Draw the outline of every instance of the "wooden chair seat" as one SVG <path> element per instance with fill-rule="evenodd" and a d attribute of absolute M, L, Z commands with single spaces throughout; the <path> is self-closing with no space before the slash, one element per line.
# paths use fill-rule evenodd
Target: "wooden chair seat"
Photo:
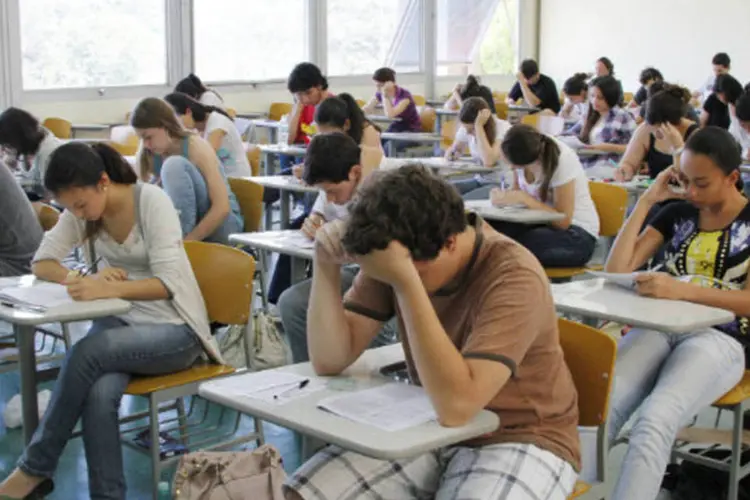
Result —
<path fill-rule="evenodd" d="M 568 496 L 568 500 L 572 500 L 580 497 L 586 493 L 591 489 L 591 485 L 580 480 L 576 482 L 573 492 Z"/>
<path fill-rule="evenodd" d="M 170 374 L 150 377 L 136 377 L 131 380 L 126 389 L 125 393 L 131 395 L 146 395 L 154 392 L 163 390 L 226 375 L 233 373 L 236 369 L 231 366 L 211 364 L 205 364 L 201 365 L 197 365 L 186 370 Z"/>
<path fill-rule="evenodd" d="M 742 379 L 736 386 L 714 403 L 714 406 L 734 406 L 747 399 L 750 398 L 750 371 L 745 371 Z"/>
<path fill-rule="evenodd" d="M 587 267 L 570 267 L 566 268 L 544 268 L 546 274 L 549 279 L 569 279 L 576 276 L 583 274 L 587 271 Z"/>

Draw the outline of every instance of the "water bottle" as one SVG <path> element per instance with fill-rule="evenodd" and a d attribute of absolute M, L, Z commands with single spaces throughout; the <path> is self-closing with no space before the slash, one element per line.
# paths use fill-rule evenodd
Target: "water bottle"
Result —
<path fill-rule="evenodd" d="M 277 144 L 284 145 L 288 144 L 289 132 L 289 124 L 288 115 L 284 114 L 281 118 L 279 124 L 277 136 Z"/>
<path fill-rule="evenodd" d="M 169 482 L 165 481 L 161 481 L 158 485 L 158 500 L 172 500 L 171 488 Z"/>

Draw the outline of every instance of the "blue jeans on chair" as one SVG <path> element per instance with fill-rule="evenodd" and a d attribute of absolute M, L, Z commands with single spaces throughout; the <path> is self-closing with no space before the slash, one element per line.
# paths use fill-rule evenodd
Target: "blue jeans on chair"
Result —
<path fill-rule="evenodd" d="M 163 324 L 127 324 L 118 318 L 108 317 L 95 320 L 87 336 L 72 346 L 67 353 L 54 387 L 48 409 L 18 463 L 23 471 L 33 476 L 52 478 L 63 450 L 69 439 L 78 420 L 82 418 L 83 440 L 88 467 L 90 498 L 95 499 L 126 499 L 126 489 L 123 470 L 118 411 L 121 399 L 132 375 L 161 375 L 188 369 L 202 353 L 202 346 L 197 336 L 187 325 Z"/>
<path fill-rule="evenodd" d="M 565 230 L 546 225 L 539 226 L 493 221 L 487 222 L 498 231 L 515 240 L 532 252 L 544 267 L 580 267 L 586 264 L 592 257 L 596 244 L 596 238 L 580 227 L 573 225 Z"/>
<path fill-rule="evenodd" d="M 211 206 L 207 185 L 205 179 L 198 168 L 185 158 L 180 156 L 171 156 L 163 162 L 160 174 L 162 187 L 172 200 L 178 212 L 182 230 L 184 236 L 190 233 L 206 214 Z M 230 195 L 230 203 L 231 211 L 223 222 L 205 241 L 226 244 L 230 234 L 242 232 L 243 224 L 239 212 L 239 206 L 232 206 Z"/>

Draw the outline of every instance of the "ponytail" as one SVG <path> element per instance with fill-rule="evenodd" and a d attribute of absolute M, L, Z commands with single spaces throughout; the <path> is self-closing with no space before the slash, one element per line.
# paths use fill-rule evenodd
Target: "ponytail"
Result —
<path fill-rule="evenodd" d="M 122 155 L 106 143 L 100 142 L 91 145 L 91 147 L 98 155 L 103 163 L 105 172 L 112 182 L 118 184 L 136 184 L 138 179 L 136 174 L 133 168 Z"/>
<path fill-rule="evenodd" d="M 504 157 L 513 165 L 517 167 L 524 167 L 537 161 L 541 163 L 543 177 L 539 192 L 540 200 L 545 203 L 548 198 L 548 192 L 551 180 L 558 167 L 560 154 L 560 149 L 554 140 L 548 136 L 541 133 L 529 125 L 520 124 L 512 127 L 505 135 L 501 147 Z"/>
<path fill-rule="evenodd" d="M 364 129 L 367 123 L 366 117 L 354 98 L 349 93 L 343 93 L 338 95 L 338 98 L 342 100 L 346 106 L 349 123 L 348 135 L 360 146 L 362 140 Z"/>
<path fill-rule="evenodd" d="M 186 114 L 188 109 L 190 110 L 194 120 L 197 122 L 204 122 L 208 119 L 208 115 L 215 112 L 219 113 L 232 120 L 228 113 L 220 108 L 203 104 L 186 93 L 175 92 L 166 96 L 164 100 L 171 105 L 177 115 L 181 116 Z"/>
<path fill-rule="evenodd" d="M 553 139 L 544 134 L 540 134 L 542 146 L 541 149 L 540 162 L 542 167 L 543 179 L 540 188 L 539 195 L 542 202 L 547 202 L 549 188 L 552 178 L 558 167 L 560 154 L 560 149 Z"/>

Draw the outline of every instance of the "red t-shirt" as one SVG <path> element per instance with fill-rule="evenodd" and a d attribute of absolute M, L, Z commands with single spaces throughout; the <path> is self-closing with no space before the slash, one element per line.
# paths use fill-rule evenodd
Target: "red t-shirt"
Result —
<path fill-rule="evenodd" d="M 311 129 L 311 125 L 314 121 L 316 106 L 310 105 L 306 105 L 302 110 L 298 125 L 297 133 L 295 137 L 294 143 L 299 144 L 309 144 L 312 133 Z"/>

